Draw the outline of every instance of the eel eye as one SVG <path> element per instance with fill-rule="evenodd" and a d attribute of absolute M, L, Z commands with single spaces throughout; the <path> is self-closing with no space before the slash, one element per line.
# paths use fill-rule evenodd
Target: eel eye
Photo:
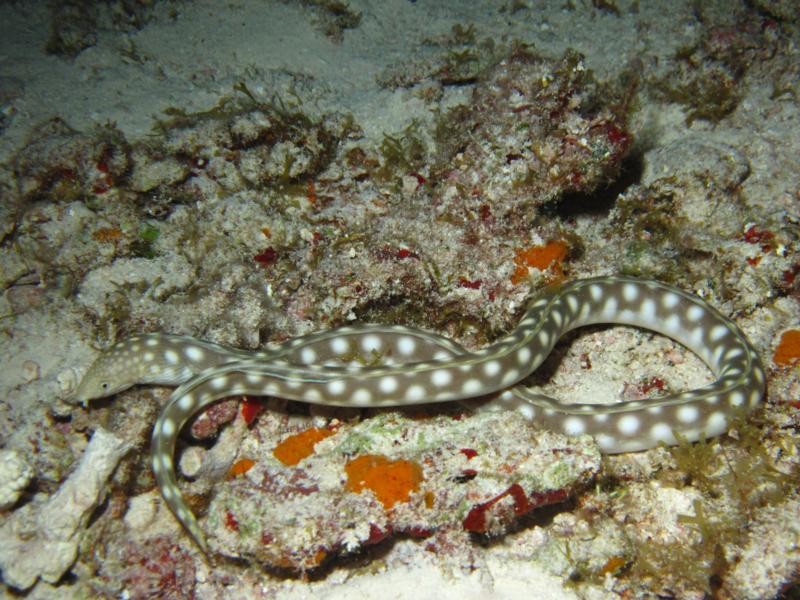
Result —
<path fill-rule="evenodd" d="M 102 391 L 106 391 L 108 390 L 110 386 L 108 382 L 103 382 L 102 384 L 101 382 L 101 388 L 104 390 Z"/>

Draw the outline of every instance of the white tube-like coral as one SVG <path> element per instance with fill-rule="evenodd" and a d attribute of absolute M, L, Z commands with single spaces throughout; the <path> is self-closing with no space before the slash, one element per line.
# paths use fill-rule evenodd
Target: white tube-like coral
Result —
<path fill-rule="evenodd" d="M 51 583 L 57 582 L 71 567 L 75 561 L 78 547 L 90 515 L 103 501 L 107 492 L 106 484 L 120 460 L 132 447 L 130 443 L 102 429 L 97 429 L 91 439 L 78 467 L 52 496 L 42 502 L 31 503 L 16 511 L 0 528 L 0 565 L 4 582 L 15 588 L 22 590 L 30 588 L 39 578 Z"/>

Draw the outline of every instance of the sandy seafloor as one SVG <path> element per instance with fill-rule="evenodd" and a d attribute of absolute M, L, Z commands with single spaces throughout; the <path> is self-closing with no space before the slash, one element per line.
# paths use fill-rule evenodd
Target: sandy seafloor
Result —
<path fill-rule="evenodd" d="M 4 581 L 29 581 L 20 597 L 231 598 L 794 598 L 800 565 L 797 356 L 775 354 L 782 336 L 800 325 L 798 231 L 800 220 L 800 7 L 797 2 L 515 1 L 351 0 L 345 2 L 201 1 L 76 3 L 64 14 L 46 2 L 0 2 L 0 160 L 1 164 L 0 443 L 3 447 L 0 484 Z M 127 335 L 162 330 L 250 348 L 351 321 L 398 318 L 476 347 L 512 328 L 530 291 L 554 277 L 576 278 L 622 272 L 659 277 L 702 296 L 741 327 L 761 355 L 768 373 L 768 407 L 709 450 L 675 456 L 664 448 L 609 459 L 547 517 L 524 520 L 488 542 L 451 531 L 392 539 L 342 559 L 333 548 L 322 569 L 304 576 L 271 559 L 206 563 L 157 498 L 146 460 L 148 431 L 169 390 L 134 390 L 87 411 L 65 401 L 98 350 Z M 505 164 L 436 150 L 435 120 L 470 99 L 516 40 L 545 60 L 537 86 L 565 75 L 556 65 L 570 48 L 584 56 L 566 75 L 557 133 L 507 153 Z M 538 382 L 559 397 L 603 401 L 701 385 L 713 379 L 699 360 L 679 345 L 629 329 L 606 327 L 573 338 Z M 224 98 L 244 98 L 242 83 L 261 103 L 279 101 L 326 124 L 299 132 L 238 167 L 252 175 L 237 179 L 214 162 L 215 125 L 165 134 L 154 127 L 166 110 L 209 111 Z M 230 466 L 240 443 L 252 453 L 309 424 L 296 408 L 281 420 L 262 411 L 256 441 L 239 422 L 219 437 Z M 103 478 L 59 496 L 99 426 L 119 438 L 95 472 Z M 514 262 L 515 252 L 557 239 L 569 249 L 547 273 Z M 96 19 L 79 34 L 89 41 L 72 56 L 44 51 L 53 35 L 96 9 Z M 381 172 L 387 139 L 407 142 L 416 136 L 423 141 L 422 157 Z M 538 160 L 550 166 L 542 186 L 508 184 L 521 163 Z M 523 133 L 474 106 L 465 118 L 495 123 L 498 147 Z M 570 162 L 566 145 L 589 148 L 599 127 L 609 148 L 581 163 Z M 104 153 L 91 136 L 112 122 L 118 134 Z M 314 136 L 337 146 L 318 166 L 325 149 L 296 150 Z M 474 72 L 454 76 L 442 67 L 461 54 Z M 424 264 L 436 264 L 437 289 L 427 288 Z M 113 20 L 127 9 L 138 11 L 136 27 Z M 601 108 L 578 106 L 586 85 Z M 351 114 L 355 128 L 345 131 L 333 114 Z M 559 168 L 582 168 L 571 180 L 560 179 Z M 596 83 L 568 83 L 589 70 Z M 696 463 L 704 457 L 717 466 L 709 473 Z M 317 427 L 333 417 L 311 411 Z M 473 140 L 451 121 L 452 136 Z M 300 551 L 314 541 L 283 541 Z M 463 321 L 441 318 L 443 310 L 458 312 Z M 476 147 L 492 146 L 478 131 Z"/>

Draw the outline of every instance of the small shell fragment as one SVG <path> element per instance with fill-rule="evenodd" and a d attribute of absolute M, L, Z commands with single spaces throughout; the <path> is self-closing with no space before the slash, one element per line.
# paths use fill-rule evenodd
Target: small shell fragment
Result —
<path fill-rule="evenodd" d="M 77 387 L 78 378 L 75 370 L 71 368 L 67 368 L 60 372 L 57 376 L 56 380 L 63 399 L 71 396 Z"/>
<path fill-rule="evenodd" d="M 25 382 L 29 384 L 41 378 L 41 369 L 38 363 L 31 360 L 25 360 L 22 365 L 22 375 Z"/>
<path fill-rule="evenodd" d="M 182 454 L 180 458 L 179 465 L 180 471 L 185 477 L 192 478 L 196 477 L 200 471 L 206 454 L 206 450 L 197 446 L 189 446 Z"/>

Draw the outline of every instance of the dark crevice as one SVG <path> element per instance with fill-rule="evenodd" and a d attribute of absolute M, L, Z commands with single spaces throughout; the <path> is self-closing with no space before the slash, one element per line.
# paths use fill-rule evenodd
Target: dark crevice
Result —
<path fill-rule="evenodd" d="M 569 193 L 554 201 L 542 207 L 542 213 L 545 217 L 565 219 L 569 219 L 582 215 L 607 215 L 614 205 L 618 196 L 632 186 L 640 183 L 644 166 L 641 154 L 628 156 L 622 163 L 619 176 L 604 188 L 588 193 L 583 192 Z"/>

